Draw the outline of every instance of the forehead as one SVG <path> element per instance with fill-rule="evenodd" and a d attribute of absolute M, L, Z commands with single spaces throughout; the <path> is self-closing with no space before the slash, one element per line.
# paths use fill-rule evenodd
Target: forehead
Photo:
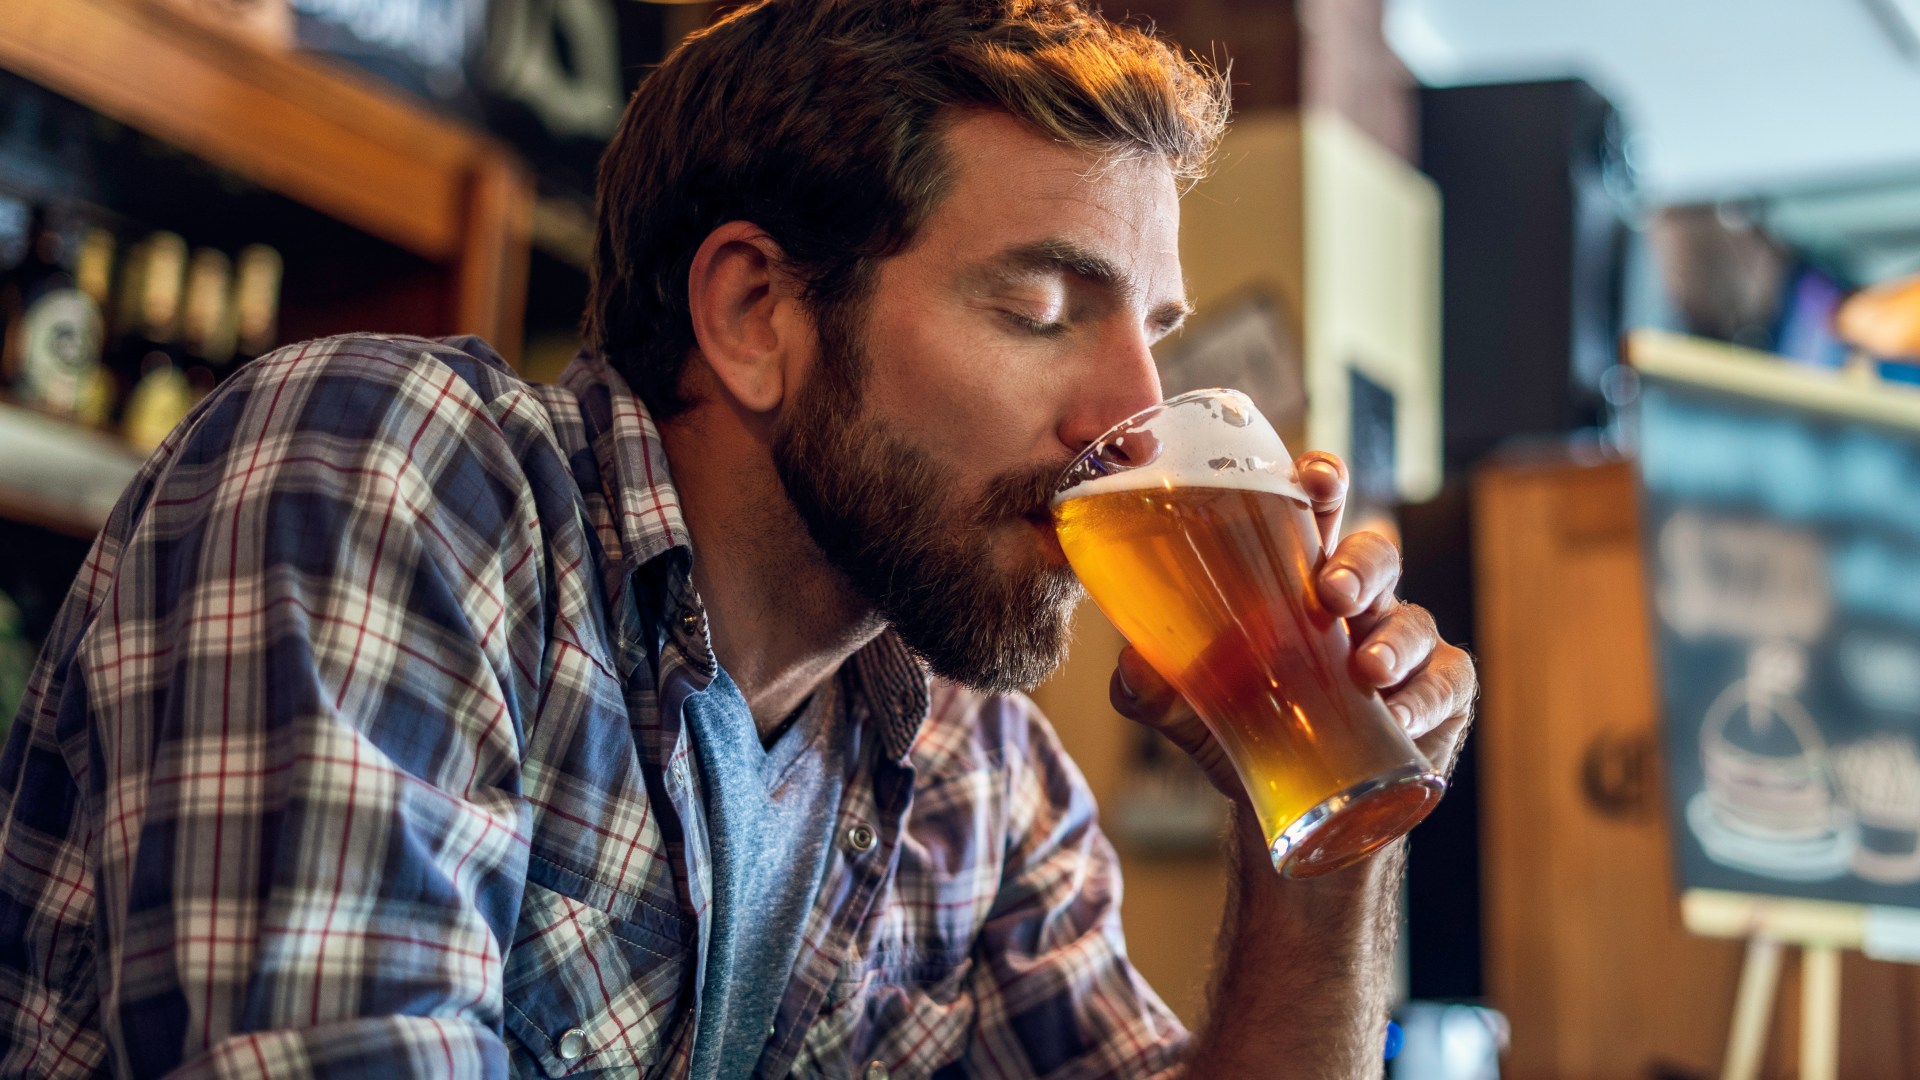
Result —
<path fill-rule="evenodd" d="M 913 246 L 955 264 L 979 262 L 1013 247 L 1064 242 L 1095 253 L 1126 270 L 1150 290 L 1178 292 L 1178 188 L 1169 165 L 1154 155 L 1112 161 L 1064 144 L 1006 113 L 974 112 L 956 119 L 942 133 L 948 168 L 948 189 L 920 229 Z"/>

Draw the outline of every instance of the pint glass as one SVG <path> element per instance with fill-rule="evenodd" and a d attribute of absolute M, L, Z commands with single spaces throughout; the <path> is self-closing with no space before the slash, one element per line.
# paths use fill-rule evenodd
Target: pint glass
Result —
<path fill-rule="evenodd" d="M 1445 785 L 1372 689 L 1354 676 L 1349 629 L 1321 606 L 1312 578 L 1324 555 L 1308 497 L 1297 481 L 1286 446 L 1247 397 L 1232 390 L 1200 390 L 1173 398 L 1119 423 L 1074 460 L 1055 489 L 1051 511 L 1067 559 L 1099 607 L 1152 666 L 1192 705 L 1229 757 L 1255 809 L 1275 868 L 1288 877 L 1309 877 L 1351 864 L 1413 828 L 1437 803 Z"/>

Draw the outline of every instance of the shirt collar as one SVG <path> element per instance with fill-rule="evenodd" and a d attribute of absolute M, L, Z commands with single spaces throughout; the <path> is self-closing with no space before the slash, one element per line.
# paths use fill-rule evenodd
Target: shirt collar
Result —
<path fill-rule="evenodd" d="M 691 543 L 658 428 L 645 405 L 601 354 L 583 348 L 562 373 L 559 384 L 579 401 L 606 502 L 605 519 L 595 522 L 605 552 L 607 593 L 616 613 L 638 614 L 635 582 L 642 569 L 660 575 L 665 618 L 678 626 L 696 659 L 712 659 L 705 613 L 691 585 Z M 904 761 L 930 710 L 930 680 L 925 668 L 890 627 L 847 661 L 880 733 L 882 749 L 890 760 Z M 623 667 L 643 655 L 638 649 L 623 649 Z"/>
<path fill-rule="evenodd" d="M 559 383 L 580 402 L 608 506 L 610 539 L 609 556 L 616 556 L 620 571 L 627 573 L 676 548 L 688 548 L 688 533 L 657 425 L 644 405 L 601 355 L 583 348 L 563 371 Z"/>

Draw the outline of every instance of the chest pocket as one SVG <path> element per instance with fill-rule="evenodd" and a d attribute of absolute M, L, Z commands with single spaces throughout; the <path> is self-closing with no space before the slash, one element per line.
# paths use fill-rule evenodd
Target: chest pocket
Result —
<path fill-rule="evenodd" d="M 989 858 L 1004 848 L 979 836 L 957 842 L 959 832 L 991 829 L 992 815 L 971 812 L 994 797 L 997 782 L 990 772 L 974 772 L 937 780 L 918 790 L 894 876 L 870 912 L 828 993 L 795 1063 L 793 1075 L 803 1077 L 858 1077 L 869 1062 L 880 1060 L 894 1076 L 930 1076 L 965 1057 L 977 1012 L 973 953 L 980 928 L 994 901 L 1001 866 L 960 864 L 955 860 Z M 969 808 L 965 814 L 942 814 L 948 808 Z"/>
<path fill-rule="evenodd" d="M 824 1078 L 859 1077 L 868 1063 L 879 1060 L 896 1076 L 929 1076 L 959 1061 L 967 1051 L 977 1006 L 969 986 L 971 964 L 969 960 L 920 962 L 903 958 L 864 966 L 853 961 L 843 966 L 805 1040 L 791 1072 L 793 1077 Z"/>
<path fill-rule="evenodd" d="M 505 1020 L 517 1075 L 554 1077 L 655 1077 L 676 1058 L 664 1053 L 691 1012 L 691 935 L 679 919 L 642 907 L 621 919 L 568 893 L 590 893 L 575 875 L 535 857 L 532 861 L 514 941 L 506 957 L 504 980 Z"/>

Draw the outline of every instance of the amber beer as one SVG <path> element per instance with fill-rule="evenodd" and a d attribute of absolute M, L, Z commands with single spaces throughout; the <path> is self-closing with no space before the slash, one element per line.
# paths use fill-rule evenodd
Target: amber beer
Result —
<path fill-rule="evenodd" d="M 1062 548 L 1090 595 L 1133 645 L 1193 706 L 1229 755 L 1256 811 L 1276 867 L 1290 876 L 1308 876 L 1348 865 L 1409 830 L 1436 804 L 1443 785 L 1374 692 L 1352 674 L 1352 647 L 1345 621 L 1327 613 L 1310 584 L 1322 553 L 1314 516 L 1292 475 L 1284 447 L 1257 413 L 1229 435 L 1260 440 L 1262 452 L 1183 452 L 1175 438 L 1207 438 L 1205 413 L 1196 411 L 1179 425 L 1163 417 L 1159 425 L 1200 429 L 1160 433 L 1152 462 L 1108 462 L 1064 479 L 1053 510 Z"/>

